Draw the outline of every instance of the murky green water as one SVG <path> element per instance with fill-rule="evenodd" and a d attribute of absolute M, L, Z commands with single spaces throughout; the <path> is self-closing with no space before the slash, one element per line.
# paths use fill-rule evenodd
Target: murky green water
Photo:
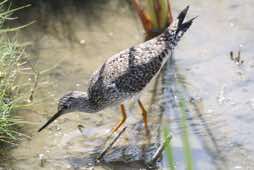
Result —
<path fill-rule="evenodd" d="M 39 86 L 35 93 L 33 111 L 25 111 L 21 114 L 28 120 L 37 124 L 25 126 L 27 133 L 32 136 L 31 140 L 25 140 L 16 148 L 12 150 L 10 160 L 6 161 L 5 167 L 22 170 L 33 169 L 86 169 L 85 165 L 77 161 L 93 152 L 95 147 L 101 145 L 109 131 L 120 118 L 118 108 L 108 109 L 97 114 L 75 113 L 66 115 L 55 122 L 47 129 L 37 134 L 37 130 L 56 110 L 57 99 L 69 90 L 86 90 L 87 81 L 91 73 L 111 55 L 125 48 L 143 41 L 143 30 L 137 18 L 131 10 L 129 5 L 124 1 L 111 1 L 98 1 L 74 2 L 67 2 L 60 6 L 56 1 L 51 3 L 42 3 L 38 0 L 33 7 L 21 14 L 20 23 L 37 19 L 37 23 L 21 32 L 18 37 L 22 42 L 29 41 L 33 45 L 28 48 L 29 54 L 33 57 L 37 69 L 42 70 L 57 65 L 54 69 L 41 77 Z M 191 5 L 190 14 L 199 16 L 176 50 L 175 55 L 179 72 L 185 75 L 188 83 L 188 94 L 199 101 L 198 108 L 202 117 L 195 115 L 191 138 L 195 165 L 196 169 L 213 169 L 217 168 L 226 169 L 252 169 L 254 156 L 253 147 L 253 127 L 252 122 L 253 116 L 253 67 L 254 67 L 252 46 L 254 39 L 252 20 L 254 3 L 250 0 L 236 1 L 205 1 L 195 0 L 191 1 L 173 2 L 175 15 L 187 4 Z M 172 141 L 176 155 L 176 169 L 184 169 L 182 151 L 179 139 L 177 137 Z M 138 143 L 141 137 L 137 139 L 139 133 L 134 129 L 129 129 L 124 135 L 120 143 Z M 230 58 L 229 54 L 230 50 L 237 51 L 241 49 L 244 62 L 241 66 L 237 66 Z M 136 114 L 137 109 L 128 109 L 131 113 L 127 123 L 134 124 L 141 119 L 141 114 Z M 85 125 L 85 137 L 80 134 L 77 128 L 79 124 Z M 155 105 L 154 110 L 150 114 L 150 119 L 155 122 L 157 114 Z M 149 92 L 142 95 L 142 99 L 149 101 Z M 47 160 L 42 167 L 40 159 Z M 210 152 L 210 156 L 205 152 L 204 147 Z M 105 169 L 105 167 L 98 167 L 95 169 Z"/>

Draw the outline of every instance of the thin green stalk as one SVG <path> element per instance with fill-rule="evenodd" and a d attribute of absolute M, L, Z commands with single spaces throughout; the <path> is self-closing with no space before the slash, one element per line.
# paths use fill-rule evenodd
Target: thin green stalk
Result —
<path fill-rule="evenodd" d="M 171 143 L 172 142 L 168 142 L 165 147 L 164 150 L 167 158 L 167 162 L 168 160 L 170 170 L 175 170 L 175 162 L 173 153 L 173 149 Z M 166 139 L 169 135 L 169 127 L 164 127 L 163 130 L 163 138 Z"/>
<path fill-rule="evenodd" d="M 7 0 L 5 0 L 1 2 L 0 5 L 1 6 L 7 2 L 9 1 Z"/>
<path fill-rule="evenodd" d="M 181 115 L 180 121 L 180 125 L 182 130 L 182 136 L 183 148 L 185 161 L 186 167 L 187 170 L 193 170 L 193 163 L 192 152 L 189 140 L 189 132 L 187 119 L 187 115 L 186 108 L 187 110 L 186 104 L 184 98 L 179 95 L 178 94 L 179 100 L 179 107 Z"/>
<path fill-rule="evenodd" d="M 2 29 L 0 30 L 0 34 L 8 32 L 13 32 L 27 27 L 35 23 L 37 21 L 33 21 L 29 23 L 18 27 L 12 28 Z"/>
<path fill-rule="evenodd" d="M 23 6 L 9 10 L 8 10 L 4 12 L 0 13 L 0 16 L 1 18 L 7 15 L 13 14 L 12 13 L 17 11 L 31 6 L 30 4 L 27 5 Z"/>

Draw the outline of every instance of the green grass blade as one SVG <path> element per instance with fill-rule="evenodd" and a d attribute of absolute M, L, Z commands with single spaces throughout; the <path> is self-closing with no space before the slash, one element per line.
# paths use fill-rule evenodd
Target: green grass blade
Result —
<path fill-rule="evenodd" d="M 7 0 L 3 0 L 5 1 L 0 2 L 0 6 L 1 6 L 7 2 L 9 1 Z"/>
<path fill-rule="evenodd" d="M 9 10 L 8 10 L 4 12 L 0 13 L 0 17 L 5 17 L 3 16 L 9 15 L 16 11 L 26 8 L 32 6 L 29 4 L 24 6 L 23 6 Z"/>
<path fill-rule="evenodd" d="M 171 143 L 172 142 L 168 142 L 165 147 L 164 149 L 165 155 L 166 153 L 167 160 L 169 164 L 169 169 L 171 170 L 175 170 L 175 162 L 173 153 L 173 149 Z M 166 139 L 167 137 L 168 135 L 169 137 L 169 131 L 168 127 L 164 127 L 163 130 L 163 138 Z"/>
<path fill-rule="evenodd" d="M 18 27 L 12 28 L 2 29 L 0 30 L 0 34 L 8 32 L 13 32 L 18 30 L 29 26 L 35 23 L 37 21 L 33 21 L 29 23 Z"/>
<path fill-rule="evenodd" d="M 179 95 L 178 94 L 179 100 L 179 107 L 181 116 L 180 120 L 180 124 L 182 131 L 182 136 L 183 148 L 185 161 L 186 165 L 186 169 L 189 170 L 193 170 L 193 162 L 191 146 L 189 140 L 189 132 L 187 119 L 187 115 L 186 108 L 187 110 L 186 104 L 184 98 Z"/>

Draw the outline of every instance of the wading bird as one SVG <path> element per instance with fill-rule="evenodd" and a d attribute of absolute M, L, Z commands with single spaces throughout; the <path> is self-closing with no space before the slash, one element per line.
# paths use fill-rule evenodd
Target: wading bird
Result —
<path fill-rule="evenodd" d="M 87 92 L 77 91 L 73 91 L 64 95 L 59 101 L 57 113 L 50 118 L 38 131 L 42 130 L 61 115 L 68 113 L 77 111 L 91 113 L 95 113 L 109 106 L 120 105 L 122 117 L 121 121 L 112 129 L 112 132 L 117 131 L 125 121 L 127 117 L 126 111 L 124 106 L 122 103 L 126 100 L 138 95 L 157 74 L 172 54 L 175 47 L 182 36 L 189 28 L 195 18 L 193 18 L 185 22 L 184 21 L 186 15 L 189 8 L 188 5 L 178 16 L 175 23 L 158 36 L 150 40 L 124 50 L 119 53 L 112 56 L 91 76 Z M 140 100 L 138 98 L 137 103 L 141 109 L 143 117 L 144 125 L 146 132 L 148 132 L 147 117 L 147 113 Z"/>

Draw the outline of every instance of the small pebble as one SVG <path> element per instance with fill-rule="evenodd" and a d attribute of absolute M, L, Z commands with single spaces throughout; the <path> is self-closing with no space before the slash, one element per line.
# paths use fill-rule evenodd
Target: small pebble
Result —
<path fill-rule="evenodd" d="M 67 169 L 71 169 L 72 167 L 69 163 L 66 167 Z"/>
<path fill-rule="evenodd" d="M 235 166 L 234 169 L 242 169 L 242 167 L 240 166 Z"/>
<path fill-rule="evenodd" d="M 113 32 L 111 32 L 110 31 L 109 36 L 113 36 Z"/>
<path fill-rule="evenodd" d="M 80 44 L 83 44 L 81 45 L 86 44 L 86 41 L 84 40 L 80 40 Z"/>

